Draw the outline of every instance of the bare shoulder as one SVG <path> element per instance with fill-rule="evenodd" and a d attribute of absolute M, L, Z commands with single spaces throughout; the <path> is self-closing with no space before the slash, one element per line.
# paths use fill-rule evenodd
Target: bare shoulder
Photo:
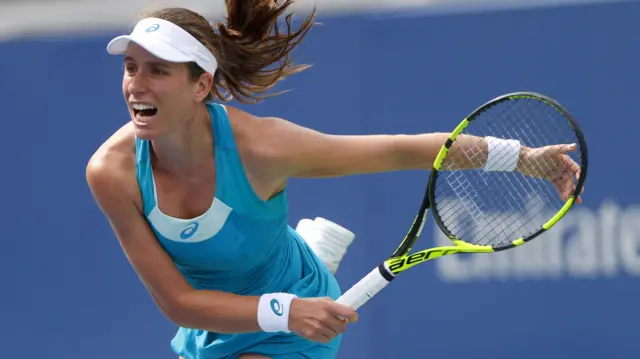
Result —
<path fill-rule="evenodd" d="M 260 198 L 266 199 L 281 191 L 286 184 L 287 178 L 286 172 L 283 168 L 284 159 L 292 153 L 290 147 L 294 142 L 296 126 L 285 120 L 275 117 L 259 117 L 233 107 L 227 107 L 229 118 L 238 152 L 249 181 Z"/>
<path fill-rule="evenodd" d="M 228 113 L 236 144 L 241 152 L 253 157 L 263 160 L 276 160 L 279 156 L 288 152 L 289 148 L 288 144 L 295 140 L 302 133 L 315 131 L 302 127 L 287 120 L 277 117 L 259 117 L 236 108 L 231 107 L 227 107 Z"/>
<path fill-rule="evenodd" d="M 257 133 L 264 125 L 264 121 L 263 119 L 245 111 L 231 106 L 226 106 L 227 111 L 230 123 L 236 144 L 240 148 L 244 148 L 253 144 L 255 144 L 251 140 L 258 137 Z"/>
<path fill-rule="evenodd" d="M 117 198 L 121 199 L 125 196 L 137 202 L 137 189 L 135 173 L 135 138 L 133 132 L 132 125 L 129 123 L 123 126 L 103 143 L 90 158 L 87 164 L 86 171 L 87 182 L 94 195 L 98 201 L 117 192 L 118 194 Z"/>

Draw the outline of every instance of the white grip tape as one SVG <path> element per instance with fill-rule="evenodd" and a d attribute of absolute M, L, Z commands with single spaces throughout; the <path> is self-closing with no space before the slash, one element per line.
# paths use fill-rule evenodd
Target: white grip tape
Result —
<path fill-rule="evenodd" d="M 337 302 L 356 310 L 364 304 L 386 286 L 391 282 L 383 277 L 378 268 L 376 268 L 352 287 L 345 293 L 337 299 Z"/>
<path fill-rule="evenodd" d="M 505 140 L 489 136 L 485 137 L 488 147 L 487 159 L 484 168 L 485 171 L 512 171 L 516 169 L 520 155 L 521 145 L 519 141 L 515 140 Z"/>

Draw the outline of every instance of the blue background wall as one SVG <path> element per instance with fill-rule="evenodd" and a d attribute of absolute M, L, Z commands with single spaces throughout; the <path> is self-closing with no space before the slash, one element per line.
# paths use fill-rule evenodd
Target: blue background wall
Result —
<path fill-rule="evenodd" d="M 295 91 L 248 109 L 260 115 L 276 115 L 322 131 L 345 134 L 447 131 L 478 105 L 502 93 L 525 89 L 552 95 L 572 111 L 582 125 L 590 147 L 590 171 L 583 204 L 549 234 L 525 248 L 499 257 L 444 258 L 404 275 L 360 311 L 361 321 L 349 329 L 339 358 L 479 358 L 508 359 L 571 358 L 593 359 L 638 357 L 638 277 L 640 273 L 640 195 L 634 188 L 640 174 L 636 161 L 637 115 L 640 50 L 636 32 L 640 3 L 530 11 L 438 16 L 392 14 L 320 19 L 325 25 L 314 29 L 298 52 L 298 60 L 315 64 L 314 68 L 283 83 Z M 0 177 L 2 237 L 0 255 L 0 346 L 3 356 L 17 358 L 174 358 L 167 344 L 176 329 L 156 308 L 129 265 L 109 227 L 92 200 L 84 178 L 85 164 L 96 147 L 129 118 L 120 92 L 121 58 L 106 55 L 105 46 L 112 34 L 49 39 L 29 39 L 0 44 L 2 127 L 0 143 L 4 169 Z M 290 186 L 291 226 L 303 217 L 323 216 L 344 225 L 358 234 L 337 275 L 345 290 L 389 254 L 407 229 L 418 206 L 428 172 L 408 172 L 319 180 L 293 180 Z M 428 227 L 420 246 L 434 245 L 433 227 Z"/>

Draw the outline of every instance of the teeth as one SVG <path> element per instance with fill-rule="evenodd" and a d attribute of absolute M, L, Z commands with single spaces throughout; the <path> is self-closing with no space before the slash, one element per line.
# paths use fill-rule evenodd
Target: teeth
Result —
<path fill-rule="evenodd" d="M 133 103 L 132 106 L 135 110 L 149 110 L 156 109 L 156 107 L 152 105 L 148 104 Z"/>

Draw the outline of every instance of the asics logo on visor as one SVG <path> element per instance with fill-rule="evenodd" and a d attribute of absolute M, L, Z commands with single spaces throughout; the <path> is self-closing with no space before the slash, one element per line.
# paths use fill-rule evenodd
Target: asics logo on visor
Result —
<path fill-rule="evenodd" d="M 155 24 L 146 29 L 146 32 L 153 32 L 158 30 L 160 26 L 159 24 Z"/>

